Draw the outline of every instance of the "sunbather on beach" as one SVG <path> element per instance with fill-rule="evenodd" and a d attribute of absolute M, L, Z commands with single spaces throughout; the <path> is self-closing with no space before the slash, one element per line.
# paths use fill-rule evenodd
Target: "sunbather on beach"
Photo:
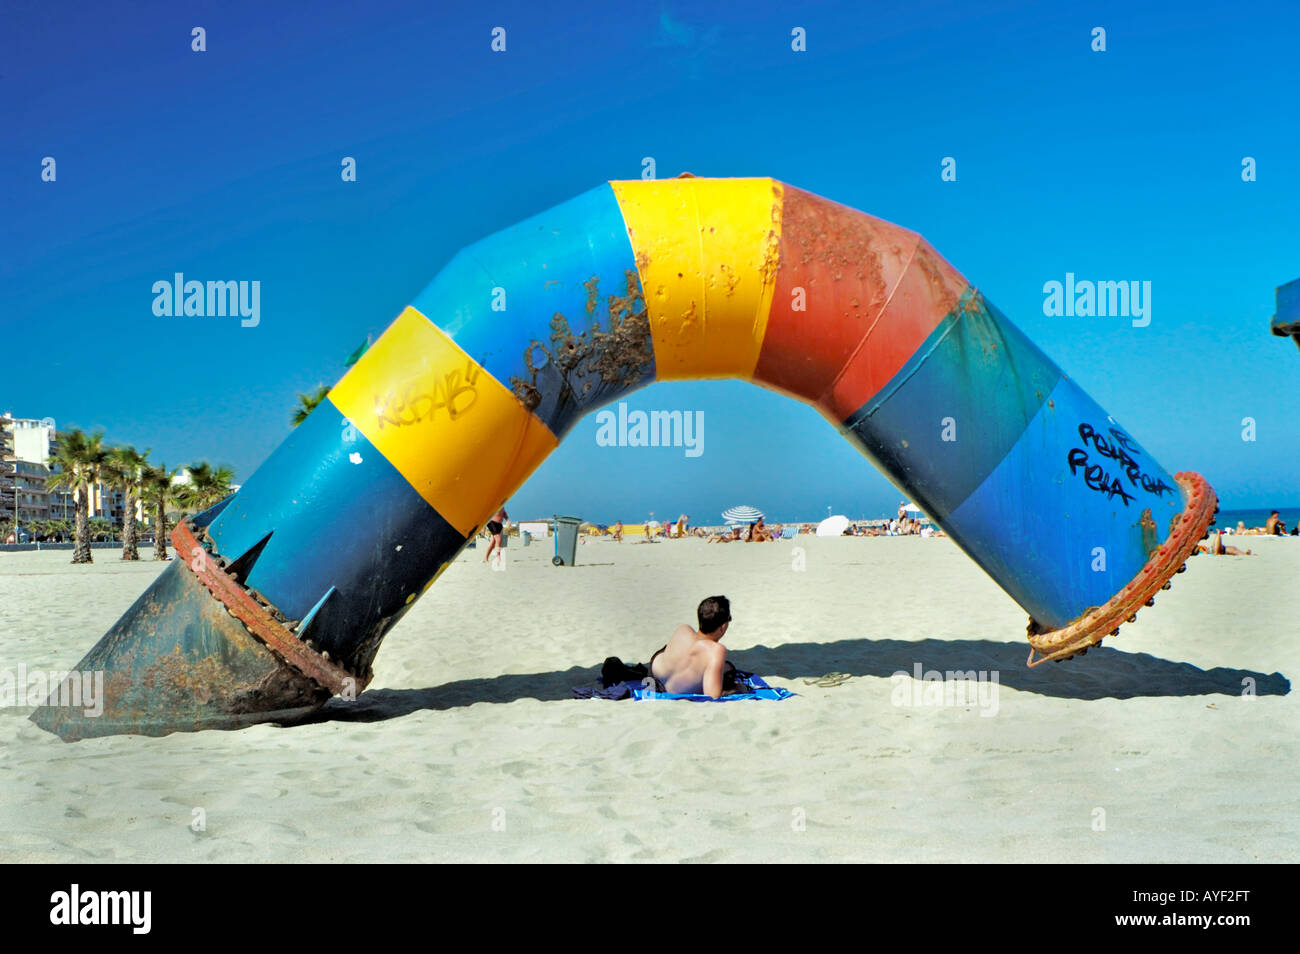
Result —
<path fill-rule="evenodd" d="M 715 596 L 704 599 L 697 609 L 698 631 L 685 624 L 678 626 L 665 646 L 652 655 L 649 666 L 651 674 L 663 685 L 666 692 L 689 694 L 702 693 L 717 699 L 723 694 L 723 679 L 726 666 L 726 650 L 720 643 L 731 622 L 729 602 L 725 596 Z"/>
<path fill-rule="evenodd" d="M 611 531 L 615 541 L 621 543 L 623 534 L 624 527 L 620 519 L 614 526 Z"/>
<path fill-rule="evenodd" d="M 1222 541 L 1222 534 L 1217 531 L 1210 535 L 1205 544 L 1206 552 L 1211 555 L 1253 555 L 1252 550 L 1242 550 L 1234 546 L 1224 545 Z"/>

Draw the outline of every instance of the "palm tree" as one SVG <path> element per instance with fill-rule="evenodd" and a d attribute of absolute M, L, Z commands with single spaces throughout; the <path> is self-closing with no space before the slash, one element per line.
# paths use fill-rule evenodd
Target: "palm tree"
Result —
<path fill-rule="evenodd" d="M 293 413 L 291 420 L 292 426 L 296 427 L 305 421 L 310 414 L 325 398 L 331 389 L 323 385 L 318 385 L 317 389 L 311 394 L 298 393 L 299 405 Z"/>
<path fill-rule="evenodd" d="M 207 461 L 198 461 L 189 466 L 189 483 L 179 488 L 176 495 L 177 501 L 188 511 L 198 512 L 208 508 L 229 496 L 231 492 L 230 485 L 234 476 L 233 471 L 227 467 L 213 468 Z"/>
<path fill-rule="evenodd" d="M 100 472 L 106 457 L 101 431 L 89 436 L 79 429 L 74 429 L 60 441 L 58 450 L 50 461 L 57 469 L 49 481 L 50 488 L 66 487 L 74 493 L 75 510 L 73 564 L 93 562 L 88 531 L 90 493 L 100 479 Z"/>
<path fill-rule="evenodd" d="M 89 519 L 88 523 L 92 538 L 99 543 L 99 538 L 104 537 L 106 542 L 111 542 L 115 535 L 115 527 L 111 520 L 106 518 L 97 516 Z"/>
<path fill-rule="evenodd" d="M 153 507 L 155 540 L 154 544 L 155 560 L 167 560 L 167 509 L 175 500 L 172 481 L 177 472 L 168 470 L 164 463 L 157 466 L 145 465 L 142 481 L 142 497 L 146 507 Z"/>
<path fill-rule="evenodd" d="M 124 492 L 123 531 L 123 560 L 134 561 L 139 559 L 136 523 L 136 502 L 141 492 L 141 486 L 147 461 L 148 449 L 142 455 L 131 446 L 112 449 L 109 453 L 104 472 L 106 481 L 111 486 Z"/>

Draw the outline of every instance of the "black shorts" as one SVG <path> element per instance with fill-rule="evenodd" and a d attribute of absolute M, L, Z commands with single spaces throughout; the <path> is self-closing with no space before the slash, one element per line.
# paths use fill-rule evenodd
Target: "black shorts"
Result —
<path fill-rule="evenodd" d="M 501 533 L 503 529 L 503 524 L 496 521 L 488 521 L 486 527 L 491 535 L 496 535 Z"/>

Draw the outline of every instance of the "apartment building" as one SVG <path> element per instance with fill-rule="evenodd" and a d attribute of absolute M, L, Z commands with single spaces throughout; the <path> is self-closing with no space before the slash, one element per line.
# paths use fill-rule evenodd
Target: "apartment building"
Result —
<path fill-rule="evenodd" d="M 52 418 L 34 419 L 18 418 L 7 412 L 0 416 L 0 515 L 23 525 L 31 520 L 60 519 L 72 520 L 75 515 L 75 501 L 70 491 L 49 487 L 50 479 L 55 471 L 50 462 L 58 451 L 60 437 Z M 90 517 L 103 517 L 120 524 L 124 507 L 124 494 L 98 483 L 90 495 Z"/>

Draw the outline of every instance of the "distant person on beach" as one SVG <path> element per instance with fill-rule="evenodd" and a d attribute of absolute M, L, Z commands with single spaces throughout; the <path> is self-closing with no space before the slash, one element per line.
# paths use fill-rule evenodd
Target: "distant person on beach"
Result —
<path fill-rule="evenodd" d="M 1223 544 L 1222 539 L 1222 535 L 1219 531 L 1215 531 L 1206 541 L 1206 553 L 1210 555 L 1253 555 L 1252 551 L 1248 550 L 1242 550 L 1237 547 Z"/>
<path fill-rule="evenodd" d="M 1277 527 L 1280 522 L 1278 510 L 1273 510 L 1265 524 L 1264 530 L 1267 535 L 1273 535 L 1277 533 Z"/>
<path fill-rule="evenodd" d="M 653 654 L 649 664 L 650 673 L 670 693 L 693 694 L 702 693 L 716 699 L 722 696 L 727 653 L 721 643 L 731 620 L 728 600 L 724 595 L 704 599 L 697 609 L 698 631 L 685 624 L 678 626 L 665 646 Z"/>
<path fill-rule="evenodd" d="M 508 515 L 503 504 L 485 526 L 492 538 L 483 562 L 487 563 L 495 550 L 501 546 L 501 535 L 504 529 L 508 524 Z"/>
<path fill-rule="evenodd" d="M 620 519 L 611 530 L 613 537 L 616 542 L 621 542 L 623 534 L 623 525 Z"/>

